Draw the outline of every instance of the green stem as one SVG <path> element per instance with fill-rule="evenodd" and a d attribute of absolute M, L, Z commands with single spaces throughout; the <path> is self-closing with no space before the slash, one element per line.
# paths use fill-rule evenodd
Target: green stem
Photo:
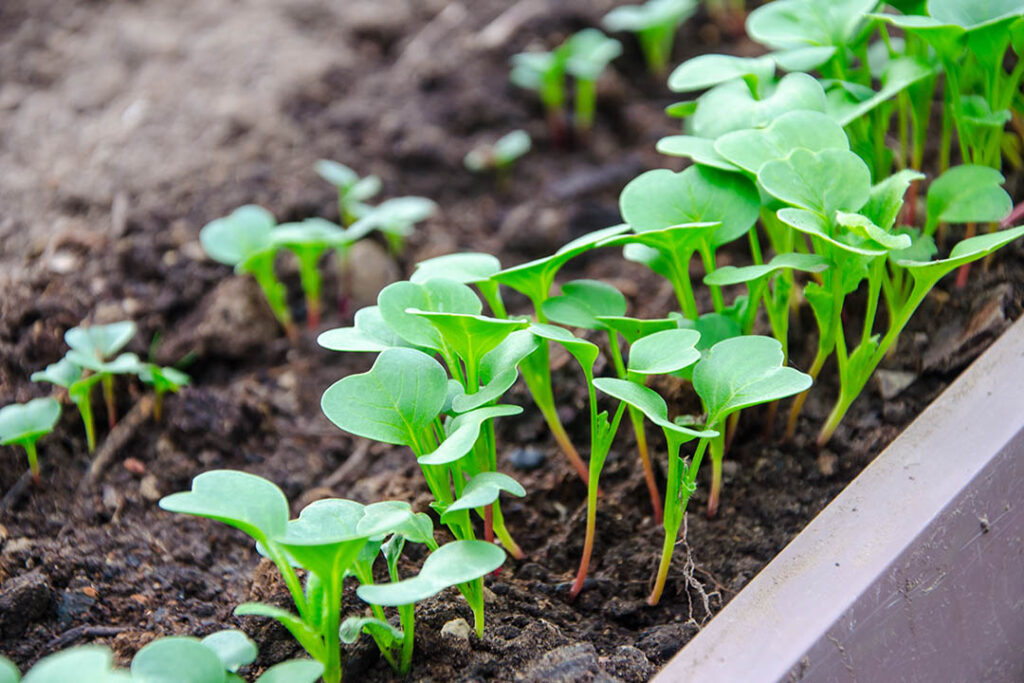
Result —
<path fill-rule="evenodd" d="M 690 254 L 687 254 L 685 259 L 681 259 L 677 256 L 669 259 L 672 285 L 682 312 L 687 319 L 696 320 L 699 314 L 688 271 L 688 266 Z"/>
<path fill-rule="evenodd" d="M 715 271 L 716 267 L 714 251 L 710 244 L 704 244 L 699 251 L 706 274 L 709 274 Z M 709 286 L 715 312 L 720 313 L 725 307 L 723 295 L 720 287 L 716 286 Z"/>
<path fill-rule="evenodd" d="M 24 441 L 23 445 L 26 451 L 30 470 L 32 474 L 33 479 L 36 484 L 40 484 L 40 471 L 35 441 Z"/>
<path fill-rule="evenodd" d="M 106 406 L 109 427 L 111 430 L 115 427 L 117 423 L 116 402 L 114 394 L 113 375 L 107 374 L 101 378 L 102 390 Z"/>
<path fill-rule="evenodd" d="M 576 78 L 576 90 L 574 106 L 574 129 L 581 134 L 585 134 L 592 128 L 596 106 L 596 81 Z"/>
<path fill-rule="evenodd" d="M 499 503 L 497 500 L 493 506 L 493 525 L 494 533 L 506 549 L 515 559 L 519 560 L 523 559 L 525 555 L 521 548 L 515 541 L 507 529 Z"/>
<path fill-rule="evenodd" d="M 75 401 L 80 413 L 84 427 L 87 441 L 88 453 L 94 453 L 96 444 L 94 420 L 89 393 L 86 393 L 81 400 Z"/>
<path fill-rule="evenodd" d="M 415 605 L 404 605 L 398 607 L 399 616 L 403 632 L 400 672 L 403 676 L 408 674 L 411 668 L 412 657 L 414 649 L 415 611 Z"/>
<path fill-rule="evenodd" d="M 712 479 L 707 508 L 707 517 L 712 518 L 716 515 L 719 504 L 722 484 L 722 465 L 724 457 L 724 433 L 710 439 L 710 450 L 712 465 Z M 719 425 L 724 427 L 724 423 Z"/>

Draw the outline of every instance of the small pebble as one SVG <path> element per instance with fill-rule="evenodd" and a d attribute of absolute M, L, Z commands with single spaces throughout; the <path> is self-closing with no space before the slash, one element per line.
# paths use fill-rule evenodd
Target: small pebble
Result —
<path fill-rule="evenodd" d="M 546 459 L 546 455 L 542 451 L 532 448 L 515 448 L 508 455 L 508 459 L 513 468 L 524 471 L 528 471 L 536 469 L 543 465 Z"/>
<path fill-rule="evenodd" d="M 130 457 L 125 459 L 123 464 L 125 469 L 134 474 L 140 476 L 146 474 L 146 465 L 139 460 L 133 457 Z"/>
<path fill-rule="evenodd" d="M 828 451 L 822 451 L 819 455 L 816 462 L 819 470 L 822 475 L 828 477 L 835 474 L 838 459 L 836 455 Z"/>
<path fill-rule="evenodd" d="M 448 637 L 468 642 L 471 632 L 471 628 L 466 620 L 460 617 L 449 621 L 444 624 L 441 630 L 442 637 Z"/>
<path fill-rule="evenodd" d="M 143 477 L 140 483 L 140 492 L 143 497 L 149 501 L 154 502 L 160 499 L 163 496 L 158 487 L 157 479 L 155 475 L 150 474 Z"/>

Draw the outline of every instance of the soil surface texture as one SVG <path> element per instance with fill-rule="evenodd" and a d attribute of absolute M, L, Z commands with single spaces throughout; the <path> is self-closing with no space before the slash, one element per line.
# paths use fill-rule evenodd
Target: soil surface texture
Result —
<path fill-rule="evenodd" d="M 297 343 L 284 338 L 254 283 L 205 258 L 197 240 L 200 227 L 244 203 L 261 203 L 284 221 L 316 216 L 338 220 L 334 191 L 312 171 L 317 158 L 333 158 L 384 180 L 383 196 L 426 195 L 440 206 L 395 259 L 376 238 L 359 244 L 343 277 L 327 263 L 325 329 L 343 325 L 387 283 L 405 277 L 418 260 L 457 250 L 494 252 L 506 266 L 547 255 L 573 237 L 620 222 L 616 200 L 623 185 L 644 169 L 683 166 L 653 151 L 656 140 L 679 129 L 662 111 L 677 98 L 646 71 L 634 40 L 623 35 L 624 54 L 600 81 L 596 124 L 588 139 L 553 145 L 535 96 L 508 83 L 508 58 L 517 51 L 555 45 L 573 31 L 598 24 L 612 0 L 375 0 L 369 3 L 304 0 L 4 0 L 0 10 L 0 405 L 50 394 L 51 386 L 31 383 L 28 376 L 64 355 L 63 333 L 75 324 L 135 320 L 140 332 L 127 350 L 170 364 L 185 360 L 194 385 L 166 399 L 162 421 L 152 420 L 144 386 L 119 380 L 120 425 L 108 434 L 101 404 L 96 401 L 100 449 L 91 460 L 77 412 L 68 402 L 56 432 L 39 442 L 44 483 L 27 487 L 21 449 L 0 450 L 0 653 L 25 668 L 55 650 L 85 643 L 108 643 L 125 664 L 138 648 L 157 636 L 242 628 L 259 643 L 260 659 L 242 672 L 249 680 L 269 665 L 303 653 L 278 624 L 232 614 L 235 606 L 252 598 L 287 604 L 281 584 L 242 534 L 220 524 L 163 512 L 155 503 L 209 468 L 243 469 L 276 481 L 297 511 L 317 498 L 402 499 L 425 511 L 430 497 L 410 451 L 347 436 L 321 415 L 320 395 L 337 378 L 369 368 L 370 356 L 326 352 L 308 330 Z M 524 415 L 499 422 L 499 468 L 515 476 L 530 493 L 503 505 L 510 531 L 528 555 L 487 578 L 487 630 L 481 639 L 444 625 L 473 615 L 454 590 L 418 605 L 413 681 L 646 681 L 1012 321 L 1024 305 L 1024 248 L 1005 249 L 962 290 L 945 280 L 918 312 L 892 355 L 824 451 L 812 443 L 835 394 L 835 367 L 827 366 L 809 399 L 795 440 L 780 442 L 785 403 L 770 438 L 763 438 L 763 411 L 748 410 L 726 460 L 722 504 L 716 519 L 705 518 L 706 482 L 696 492 L 663 599 L 655 609 L 644 604 L 660 552 L 663 531 L 653 520 L 631 430 L 624 426 L 606 464 L 591 578 L 575 603 L 567 599 L 583 543 L 586 490 L 548 433 L 522 386 L 507 398 L 525 407 Z M 674 307 L 670 285 L 612 250 L 602 250 L 570 262 L 559 279 L 604 278 L 628 295 L 631 315 L 660 317 Z M 531 133 L 535 145 L 505 180 L 464 170 L 465 152 L 519 127 Z M 581 449 L 588 440 L 586 393 L 576 364 L 555 353 L 555 386 L 563 420 Z M 674 62 L 707 51 L 755 54 L 752 44 L 727 42 L 701 12 L 680 31 Z M 347 648 L 347 680 L 393 680 L 391 671 L 367 638 Z M 813 355 L 814 322 L 807 316 L 792 329 L 793 364 L 805 368 Z M 697 412 L 689 391 L 666 381 L 657 385 L 675 413 Z M 295 264 L 279 262 L 299 322 L 304 317 Z M 423 556 L 410 547 L 401 572 L 414 573 Z M 353 589 L 345 595 L 345 614 L 363 613 Z M 657 461 L 664 459 L 664 444 L 648 429 Z M 511 309 L 524 312 L 526 302 L 509 295 Z M 1020 173 L 1007 186 L 1022 198 Z M 744 249 L 721 257 L 745 263 Z"/>

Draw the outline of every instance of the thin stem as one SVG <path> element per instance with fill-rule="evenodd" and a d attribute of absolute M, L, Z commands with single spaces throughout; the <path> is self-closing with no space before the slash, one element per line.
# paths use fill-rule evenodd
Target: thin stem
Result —
<path fill-rule="evenodd" d="M 494 533 L 508 552 L 517 560 L 523 559 L 525 555 L 521 548 L 514 540 L 507 529 L 501 509 L 500 505 L 497 501 L 493 506 L 494 526 Z"/>
<path fill-rule="evenodd" d="M 724 433 L 710 440 L 712 467 L 712 479 L 707 508 L 707 517 L 711 518 L 715 517 L 719 505 L 722 482 L 722 465 L 724 457 Z"/>
<path fill-rule="evenodd" d="M 402 644 L 400 674 L 407 675 L 411 668 L 411 664 L 414 647 L 415 613 L 415 605 L 404 605 L 398 607 L 399 615 L 403 633 L 403 640 Z"/>
<path fill-rule="evenodd" d="M 592 128 L 596 106 L 596 83 L 592 80 L 576 78 L 576 84 L 574 110 L 574 129 L 583 136 Z"/>
<path fill-rule="evenodd" d="M 116 402 L 114 394 L 113 375 L 108 374 L 103 376 L 101 380 L 102 388 L 106 406 L 109 428 L 113 429 L 117 423 Z"/>
<path fill-rule="evenodd" d="M 645 480 L 651 501 L 653 515 L 655 523 L 660 524 L 663 520 L 663 508 L 651 460 L 650 461 L 643 414 L 631 405 L 628 409 L 636 437 L 638 450 L 641 459 Z"/>
<path fill-rule="evenodd" d="M 785 440 L 792 439 L 795 434 L 797 424 L 800 413 L 808 395 L 811 389 L 808 389 L 796 396 L 789 413 L 785 435 Z M 816 381 L 817 377 L 821 370 L 830 352 L 831 351 L 819 344 L 818 350 L 811 367 L 808 372 L 813 382 Z"/>
<path fill-rule="evenodd" d="M 716 270 L 716 266 L 714 252 L 713 248 L 708 244 L 704 244 L 699 251 L 706 274 L 710 274 Z M 721 286 L 709 286 L 715 311 L 720 313 L 725 307 Z"/>
<path fill-rule="evenodd" d="M 89 393 L 85 394 L 81 400 L 75 401 L 81 415 L 85 431 L 88 449 L 89 453 L 94 453 L 96 444 L 94 420 Z"/>
<path fill-rule="evenodd" d="M 698 316 L 698 309 L 689 276 L 688 270 L 684 270 L 684 266 L 689 264 L 689 254 L 684 262 L 677 261 L 678 257 L 669 259 L 671 267 L 671 282 L 684 316 L 694 321 Z"/>
<path fill-rule="evenodd" d="M 38 460 L 36 445 L 34 441 L 27 441 L 23 443 L 23 445 L 26 451 L 30 470 L 35 484 L 40 484 L 40 470 Z"/>

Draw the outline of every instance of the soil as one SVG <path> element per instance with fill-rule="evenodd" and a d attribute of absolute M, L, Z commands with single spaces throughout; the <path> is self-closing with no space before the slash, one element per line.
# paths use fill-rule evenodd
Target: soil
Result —
<path fill-rule="evenodd" d="M 531 46 L 552 46 L 570 32 L 597 23 L 611 1 L 388 0 L 335 4 L 301 0 L 81 1 L 15 0 L 0 4 L 0 372 L 0 405 L 47 394 L 49 387 L 30 383 L 27 376 L 64 355 L 63 331 L 80 323 L 134 319 L 141 330 L 129 349 L 167 363 L 186 359 L 195 385 L 167 399 L 162 422 L 147 418 L 139 385 L 120 385 L 121 423 L 93 481 L 78 413 L 67 405 L 57 431 L 40 443 L 44 486 L 21 488 L 24 454 L 13 448 L 0 449 L 0 491 L 18 490 L 0 518 L 0 651 L 24 668 L 57 649 L 90 642 L 110 644 L 123 662 L 154 636 L 243 628 L 260 644 L 260 657 L 245 676 L 301 652 L 277 624 L 232 616 L 234 606 L 249 599 L 283 600 L 281 588 L 243 535 L 222 525 L 164 513 L 155 502 L 206 469 L 237 467 L 267 477 L 282 487 L 297 511 L 316 498 L 404 499 L 425 510 L 429 499 L 413 458 L 403 450 L 354 439 L 334 428 L 318 409 L 321 392 L 339 377 L 368 368 L 369 357 L 327 352 L 308 331 L 297 344 L 283 338 L 253 283 L 204 258 L 196 238 L 202 224 L 246 202 L 262 203 L 284 220 L 316 215 L 337 219 L 332 190 L 312 172 L 316 158 L 334 158 L 384 179 L 384 195 L 417 194 L 437 200 L 442 210 L 419 230 L 396 261 L 376 242 L 363 243 L 353 261 L 352 288 L 326 315 L 324 328 L 342 325 L 385 284 L 408 274 L 415 261 L 459 249 L 493 252 L 508 265 L 547 254 L 574 236 L 618 222 L 616 198 L 623 185 L 643 169 L 679 165 L 654 153 L 654 141 L 675 129 L 661 110 L 676 98 L 646 72 L 633 42 L 601 83 L 596 126 L 589 138 L 566 149 L 551 145 L 536 100 L 507 83 L 507 57 Z M 800 433 L 790 445 L 761 437 L 760 412 L 747 414 L 726 462 L 724 497 L 717 519 L 704 518 L 705 489 L 698 489 L 661 605 L 644 605 L 661 542 L 627 428 L 606 463 L 592 578 L 576 603 L 566 599 L 582 545 L 585 491 L 518 386 L 509 398 L 528 410 L 499 425 L 500 467 L 519 478 L 530 494 L 505 506 L 509 527 L 529 556 L 490 576 L 485 637 L 440 635 L 445 623 L 472 615 L 452 590 L 420 605 L 412 680 L 647 680 L 1022 311 L 1024 247 L 1005 248 L 987 270 L 976 266 L 968 288 L 939 287 L 915 317 L 886 368 L 912 383 L 894 396 L 869 387 L 825 451 L 812 445 L 835 388 L 830 367 L 806 407 Z M 653 275 L 610 252 L 573 260 L 561 276 L 606 278 L 628 294 L 633 315 L 661 315 L 672 307 L 672 290 Z M 471 146 L 524 127 L 536 143 L 506 183 L 464 171 L 461 159 Z M 587 442 L 585 394 L 572 365 L 556 360 L 555 384 L 565 423 L 578 444 Z M 749 44 L 718 45 L 716 28 L 698 15 L 677 40 L 677 61 L 711 49 L 750 54 Z M 391 680 L 392 674 L 366 641 L 349 647 L 348 680 Z M 690 410 L 678 385 L 659 385 L 677 411 Z M 294 265 L 280 262 L 302 319 Z M 794 363 L 809 363 L 811 350 L 794 341 Z M 346 612 L 363 609 L 353 593 L 345 595 Z M 420 558 L 412 548 L 403 571 L 413 572 Z M 325 286 L 333 294 L 340 278 L 331 269 Z M 1020 174 L 1010 179 L 1013 196 L 1020 197 Z"/>

